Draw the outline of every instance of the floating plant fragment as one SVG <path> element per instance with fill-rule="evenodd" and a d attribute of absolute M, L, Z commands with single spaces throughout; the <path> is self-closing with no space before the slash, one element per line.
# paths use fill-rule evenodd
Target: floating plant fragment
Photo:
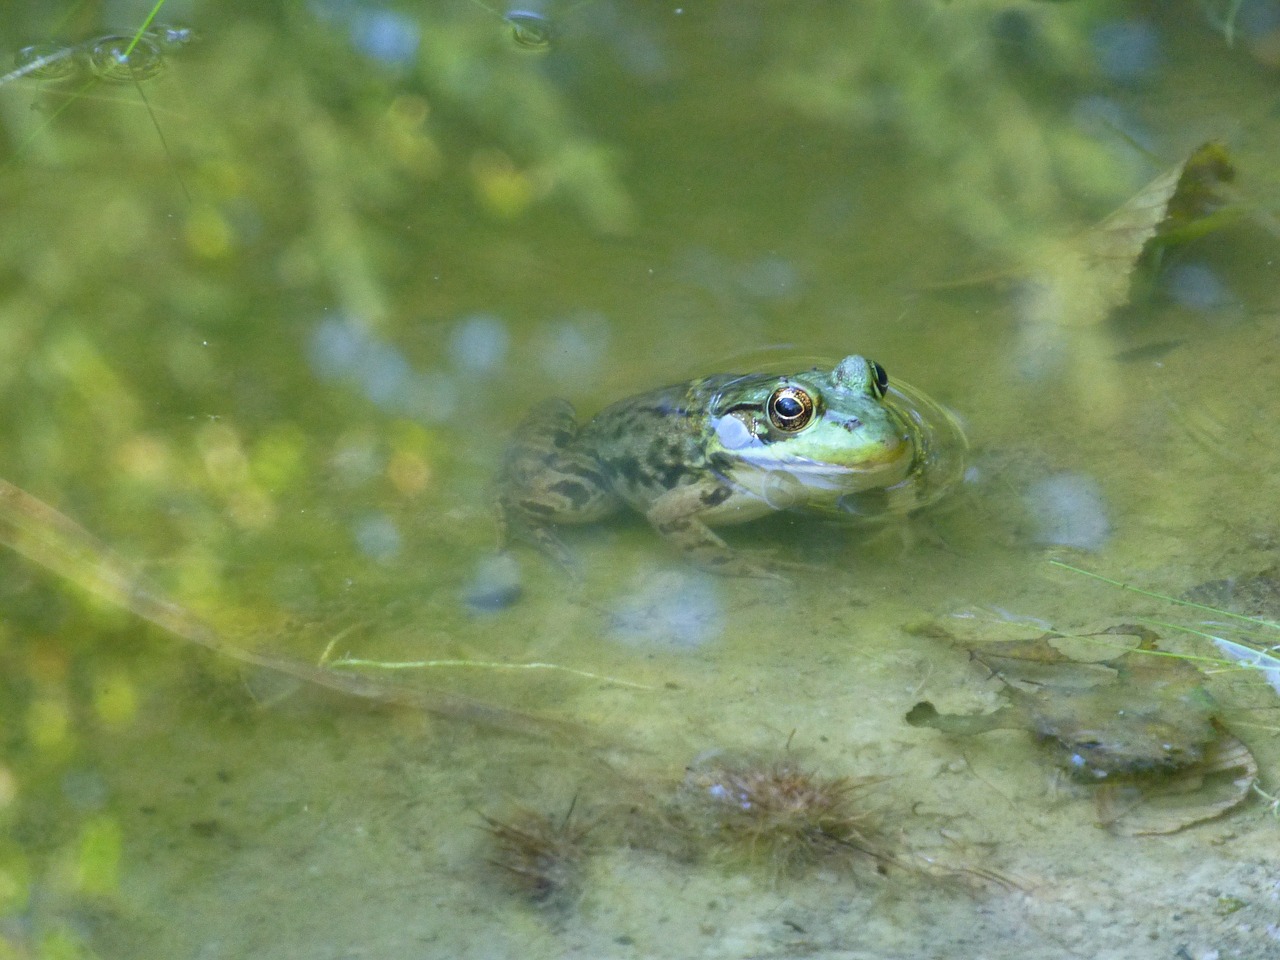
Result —
<path fill-rule="evenodd" d="M 188 45 L 197 38 L 190 28 L 166 24 L 153 24 L 148 28 L 131 35 L 103 35 L 73 44 L 42 42 L 21 48 L 15 55 L 15 68 L 0 77 L 0 86 L 21 78 L 48 82 L 76 80 L 89 76 L 105 82 L 132 83 L 149 80 L 159 75 L 167 64 L 166 56 Z"/>
<path fill-rule="evenodd" d="M 5 77 L 25 76 L 40 80 L 64 80 L 77 75 L 82 65 L 74 55 L 78 49 L 55 43 L 45 42 L 20 48 L 15 57 L 15 70 Z"/>
<path fill-rule="evenodd" d="M 1061 766 L 1081 781 L 1107 784 L 1105 815 L 1103 793 L 1098 796 L 1100 821 L 1121 831 L 1170 832 L 1220 814 L 1245 799 L 1257 769 L 1250 756 L 1245 763 L 1239 754 L 1249 752 L 1218 723 L 1219 708 L 1204 687 L 1204 676 L 1188 660 L 1157 650 L 1155 634 L 1143 627 L 1127 625 L 1076 638 L 1049 633 L 1035 639 L 991 642 L 969 649 L 971 657 L 1002 683 L 1006 705 L 988 715 L 941 715 L 930 702 L 919 702 L 905 717 L 910 725 L 932 727 L 950 735 L 967 736 L 995 729 L 1027 729 L 1050 747 Z M 1083 662 L 1063 652 L 1072 642 L 1117 643 L 1124 637 L 1137 637 L 1137 646 L 1111 658 Z M 1128 809 L 1151 811 L 1151 819 L 1114 810 L 1122 796 Z M 1161 798 L 1177 795 L 1177 805 L 1162 803 Z M 1223 774 L 1230 774 L 1232 787 L 1223 787 Z"/>

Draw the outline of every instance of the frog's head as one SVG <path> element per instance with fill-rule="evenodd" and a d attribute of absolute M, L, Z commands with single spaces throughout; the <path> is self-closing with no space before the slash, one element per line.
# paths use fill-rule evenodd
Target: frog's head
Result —
<path fill-rule="evenodd" d="M 832 371 L 812 370 L 785 376 L 749 375 L 730 382 L 713 400 L 709 414 L 708 454 L 737 482 L 771 499 L 772 492 L 787 490 L 798 501 L 833 498 L 849 493 L 892 486 L 907 477 L 916 455 L 915 433 L 908 417 L 886 401 L 888 376 L 880 364 L 857 355 L 844 358 Z"/>

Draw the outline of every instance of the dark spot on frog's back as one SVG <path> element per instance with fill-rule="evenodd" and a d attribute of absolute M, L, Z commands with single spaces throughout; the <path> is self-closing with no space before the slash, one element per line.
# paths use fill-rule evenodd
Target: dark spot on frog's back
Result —
<path fill-rule="evenodd" d="M 628 456 L 616 459 L 611 464 L 615 474 L 624 484 L 633 489 L 641 489 L 657 485 L 667 489 L 674 488 L 693 475 L 689 467 L 679 459 L 679 446 L 674 444 L 659 443 L 650 447 L 643 457 Z"/>
<path fill-rule="evenodd" d="M 701 498 L 702 504 L 709 507 L 720 505 L 730 498 L 733 491 L 728 485 L 718 485 L 713 489 L 703 494 Z"/>
<path fill-rule="evenodd" d="M 685 465 L 678 462 L 668 462 L 661 465 L 656 473 L 662 486 L 667 489 L 673 489 L 679 485 L 688 478 L 693 479 L 693 474 Z"/>
<path fill-rule="evenodd" d="M 580 509 L 590 502 L 593 496 L 593 489 L 579 479 L 564 479 L 553 484 L 550 489 L 555 493 L 563 497 L 576 509 Z"/>
<path fill-rule="evenodd" d="M 702 456 L 701 450 L 691 448 L 682 440 L 675 437 L 665 437 L 654 444 L 649 456 L 649 462 L 664 488 L 671 489 L 695 479 Z"/>

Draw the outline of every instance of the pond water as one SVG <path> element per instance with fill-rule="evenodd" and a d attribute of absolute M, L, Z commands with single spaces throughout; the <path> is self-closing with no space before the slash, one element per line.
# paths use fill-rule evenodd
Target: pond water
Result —
<path fill-rule="evenodd" d="M 13 70 L 0 78 L 0 478 L 0 766 L 0 958 L 1066 957 L 1205 960 L 1280 957 L 1277 695 L 1261 669 L 1234 669 L 1198 631 L 1221 616 L 1106 585 L 1051 560 L 1173 597 L 1212 581 L 1201 602 L 1232 605 L 1231 583 L 1268 587 L 1280 547 L 1280 309 L 1275 292 L 1280 2 L 1183 0 L 1160 4 L 1015 0 L 668 4 L 551 0 L 511 10 L 480 0 L 13 2 L 0 27 Z M 691 564 L 637 515 L 563 531 L 572 570 L 522 543 L 498 558 L 494 475 L 528 410 L 562 396 L 587 417 L 620 397 L 707 374 L 799 370 L 863 353 L 952 412 L 969 438 L 965 480 L 939 504 L 874 523 L 782 513 L 723 531 L 730 544 L 780 576 L 714 577 Z M 921 700 L 948 714 L 993 713 L 1011 694 L 967 652 L 987 641 L 1095 632 L 1143 618 L 1163 651 L 1202 657 L 1204 710 L 1251 752 L 1259 771 L 1223 813 L 1169 832 L 1139 836 L 1107 807 L 1133 796 L 1063 770 L 1039 721 L 964 738 L 904 722 Z M 1062 268 L 1092 226 L 1209 140 L 1222 143 L 1234 169 L 1216 229 L 1169 247 L 1117 309 L 1087 310 L 1100 266 Z M 1277 619 L 1274 592 L 1248 613 Z M 1237 640 L 1270 643 L 1257 624 Z"/>

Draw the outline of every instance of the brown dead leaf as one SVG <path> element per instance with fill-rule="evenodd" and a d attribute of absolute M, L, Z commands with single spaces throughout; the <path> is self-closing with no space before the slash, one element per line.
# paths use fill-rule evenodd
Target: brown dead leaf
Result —
<path fill-rule="evenodd" d="M 1226 731 L 1220 731 L 1218 738 L 1207 748 L 1201 763 L 1157 780 L 1144 777 L 1141 781 L 1108 783 L 1098 786 L 1095 797 L 1098 824 L 1120 835 L 1133 836 L 1168 834 L 1222 815 L 1242 802 L 1247 797 L 1259 773 L 1256 760 L 1244 744 Z"/>

